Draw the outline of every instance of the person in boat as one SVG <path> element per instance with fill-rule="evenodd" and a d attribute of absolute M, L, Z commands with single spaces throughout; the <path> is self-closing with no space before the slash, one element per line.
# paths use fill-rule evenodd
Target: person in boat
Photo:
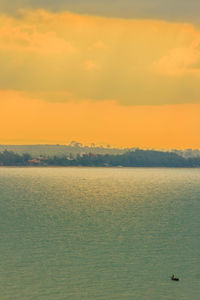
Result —
<path fill-rule="evenodd" d="M 174 273 L 171 277 L 171 280 L 178 281 L 179 281 L 179 278 L 176 278 L 174 275 Z"/>

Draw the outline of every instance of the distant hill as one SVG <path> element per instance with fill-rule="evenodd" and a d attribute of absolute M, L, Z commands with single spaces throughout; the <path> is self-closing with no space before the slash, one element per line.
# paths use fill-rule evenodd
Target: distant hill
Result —
<path fill-rule="evenodd" d="M 183 156 L 185 158 L 191 158 L 200 157 L 200 150 L 196 149 L 186 149 L 182 150 L 174 150 L 172 151 L 179 155 Z"/>
<path fill-rule="evenodd" d="M 126 153 L 127 149 L 109 148 L 100 147 L 92 146 L 82 146 L 81 144 L 77 143 L 72 143 L 74 144 L 66 145 L 0 145 L 0 153 L 4 151 L 5 150 L 11 151 L 18 154 L 28 153 L 32 156 L 36 156 L 42 155 L 47 156 L 51 156 L 51 157 L 55 155 L 59 157 L 66 155 L 68 155 L 71 153 L 74 157 L 78 154 L 88 153 L 101 154 L 112 154 L 114 155 Z"/>
<path fill-rule="evenodd" d="M 106 155 L 104 154 L 117 155 L 123 154 L 129 151 L 134 151 L 140 148 L 126 148 L 122 149 L 118 148 L 96 146 L 92 143 L 91 146 L 85 146 L 77 142 L 71 142 L 71 144 L 67 145 L 10 145 L 0 145 L 0 154 L 5 150 L 11 151 L 15 153 L 20 154 L 27 153 L 34 157 L 40 156 L 40 155 L 53 157 L 54 156 L 62 157 L 71 154 L 75 157 L 79 154 L 81 155 L 90 153 L 97 154 Z M 172 152 L 176 154 L 185 158 L 191 158 L 200 157 L 200 150 L 196 149 L 189 149 L 179 150 L 174 149 L 170 150 L 162 150 L 162 152 Z"/>

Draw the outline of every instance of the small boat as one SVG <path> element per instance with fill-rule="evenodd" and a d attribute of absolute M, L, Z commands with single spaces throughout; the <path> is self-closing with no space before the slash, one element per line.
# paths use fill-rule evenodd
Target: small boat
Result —
<path fill-rule="evenodd" d="M 171 280 L 175 281 L 179 281 L 179 278 L 176 278 L 173 274 L 171 277 Z"/>

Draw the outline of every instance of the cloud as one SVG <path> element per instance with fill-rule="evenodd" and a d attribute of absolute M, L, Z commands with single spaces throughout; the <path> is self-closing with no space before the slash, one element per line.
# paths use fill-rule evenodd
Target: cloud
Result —
<path fill-rule="evenodd" d="M 22 51 L 35 53 L 42 54 L 59 54 L 65 52 L 71 53 L 76 52 L 76 50 L 71 43 L 64 40 L 56 36 L 55 32 L 47 32 L 44 34 L 36 32 L 30 33 L 31 28 L 22 28 L 24 27 L 18 28 L 4 28 L 0 32 L 1 36 L 1 40 L 0 49 L 3 50 Z"/>
<path fill-rule="evenodd" d="M 99 49 L 105 49 L 108 47 L 104 44 L 106 43 L 104 43 L 100 40 L 97 41 L 97 42 L 93 44 L 93 47 Z"/>
<path fill-rule="evenodd" d="M 155 70 L 162 74 L 165 74 L 171 76 L 181 76 L 194 73 L 200 75 L 200 68 L 195 68 L 195 64 L 200 63 L 200 51 L 197 50 L 192 48 L 177 48 L 170 51 L 169 55 L 162 57 L 159 61 L 154 63 L 153 65 L 154 65 Z"/>
<path fill-rule="evenodd" d="M 157 61 L 153 63 L 153 66 L 157 72 L 171 76 L 181 76 L 193 74 L 200 75 L 200 66 L 199 68 L 200 60 L 200 32 L 197 32 L 193 27 L 189 28 L 188 26 L 188 28 L 185 32 L 191 33 L 190 34 L 193 38 L 188 40 L 187 46 L 183 44 L 183 46 L 172 49 L 165 55 L 162 57 Z"/>
<path fill-rule="evenodd" d="M 69 94 L 74 99 L 93 99 L 93 101 L 112 99 L 124 105 L 142 104 L 140 105 L 200 102 L 199 71 L 200 31 L 190 24 L 170 23 L 161 21 L 143 20 L 130 20 L 111 18 L 104 18 L 68 13 L 54 13 L 43 10 L 26 10 L 20 18 L 0 15 L 0 62 L 1 66 L 0 81 L 0 89 L 21 90 L 36 94 L 46 93 L 48 101 L 70 101 Z"/>
<path fill-rule="evenodd" d="M 99 68 L 99 67 L 96 62 L 91 60 L 87 60 L 84 64 L 85 68 L 85 70 L 90 71 L 94 70 L 98 70 Z"/>
<path fill-rule="evenodd" d="M 69 10 L 75 13 L 104 16 L 111 17 L 147 19 L 159 19 L 172 21 L 191 22 L 199 24 L 199 17 L 200 3 L 195 0 L 187 1 L 189 0 L 178 0 L 174 1 L 170 0 L 115 0 L 117 1 L 109 0 L 84 0 L 86 1 L 78 0 L 14 0 L 10 1 L 4 0 L 0 0 L 0 9 L 5 12 L 15 14 L 21 9 L 27 8 L 38 9 L 45 9 L 56 12 L 69 11 Z"/>
<path fill-rule="evenodd" d="M 63 52 L 67 52 L 72 53 L 76 51 L 75 47 L 73 47 L 71 43 L 60 37 L 59 37 L 55 31 L 50 31 L 46 30 L 45 32 L 39 32 L 34 23 L 30 24 L 25 22 L 21 22 L 15 19 L 9 18 L 2 18 L 2 25 L 0 31 L 0 50 L 4 50 L 19 51 L 31 52 L 45 54 L 59 54 Z"/>

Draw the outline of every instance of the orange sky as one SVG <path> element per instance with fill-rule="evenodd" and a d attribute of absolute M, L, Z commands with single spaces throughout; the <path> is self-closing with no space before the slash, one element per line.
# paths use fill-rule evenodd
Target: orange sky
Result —
<path fill-rule="evenodd" d="M 30 98 L 22 94 L 8 91 L 0 96 L 8 98 L 3 104 L 0 119 L 0 127 L 5 129 L 0 131 L 0 139 L 3 144 L 22 144 L 47 143 L 52 144 L 57 143 L 64 144 L 68 143 L 72 140 L 76 140 L 85 144 L 93 142 L 100 144 L 110 144 L 116 146 L 140 147 L 149 148 L 153 147 L 158 148 L 200 148 L 200 142 L 198 139 L 200 124 L 200 104 L 189 104 L 150 106 L 122 106 L 113 101 L 90 101 L 59 103 Z"/>
<path fill-rule="evenodd" d="M 200 84 L 200 30 L 192 24 L 168 22 L 159 20 L 123 19 L 101 17 L 73 14 L 69 12 L 63 12 L 55 13 L 44 10 L 28 10 L 23 12 L 20 17 L 0 15 L 0 61 L 1 65 L 0 86 L 0 143 L 4 144 L 67 143 L 74 140 L 87 144 L 93 142 L 97 144 L 109 144 L 121 147 L 168 148 L 200 148 L 199 132 L 200 126 Z"/>

